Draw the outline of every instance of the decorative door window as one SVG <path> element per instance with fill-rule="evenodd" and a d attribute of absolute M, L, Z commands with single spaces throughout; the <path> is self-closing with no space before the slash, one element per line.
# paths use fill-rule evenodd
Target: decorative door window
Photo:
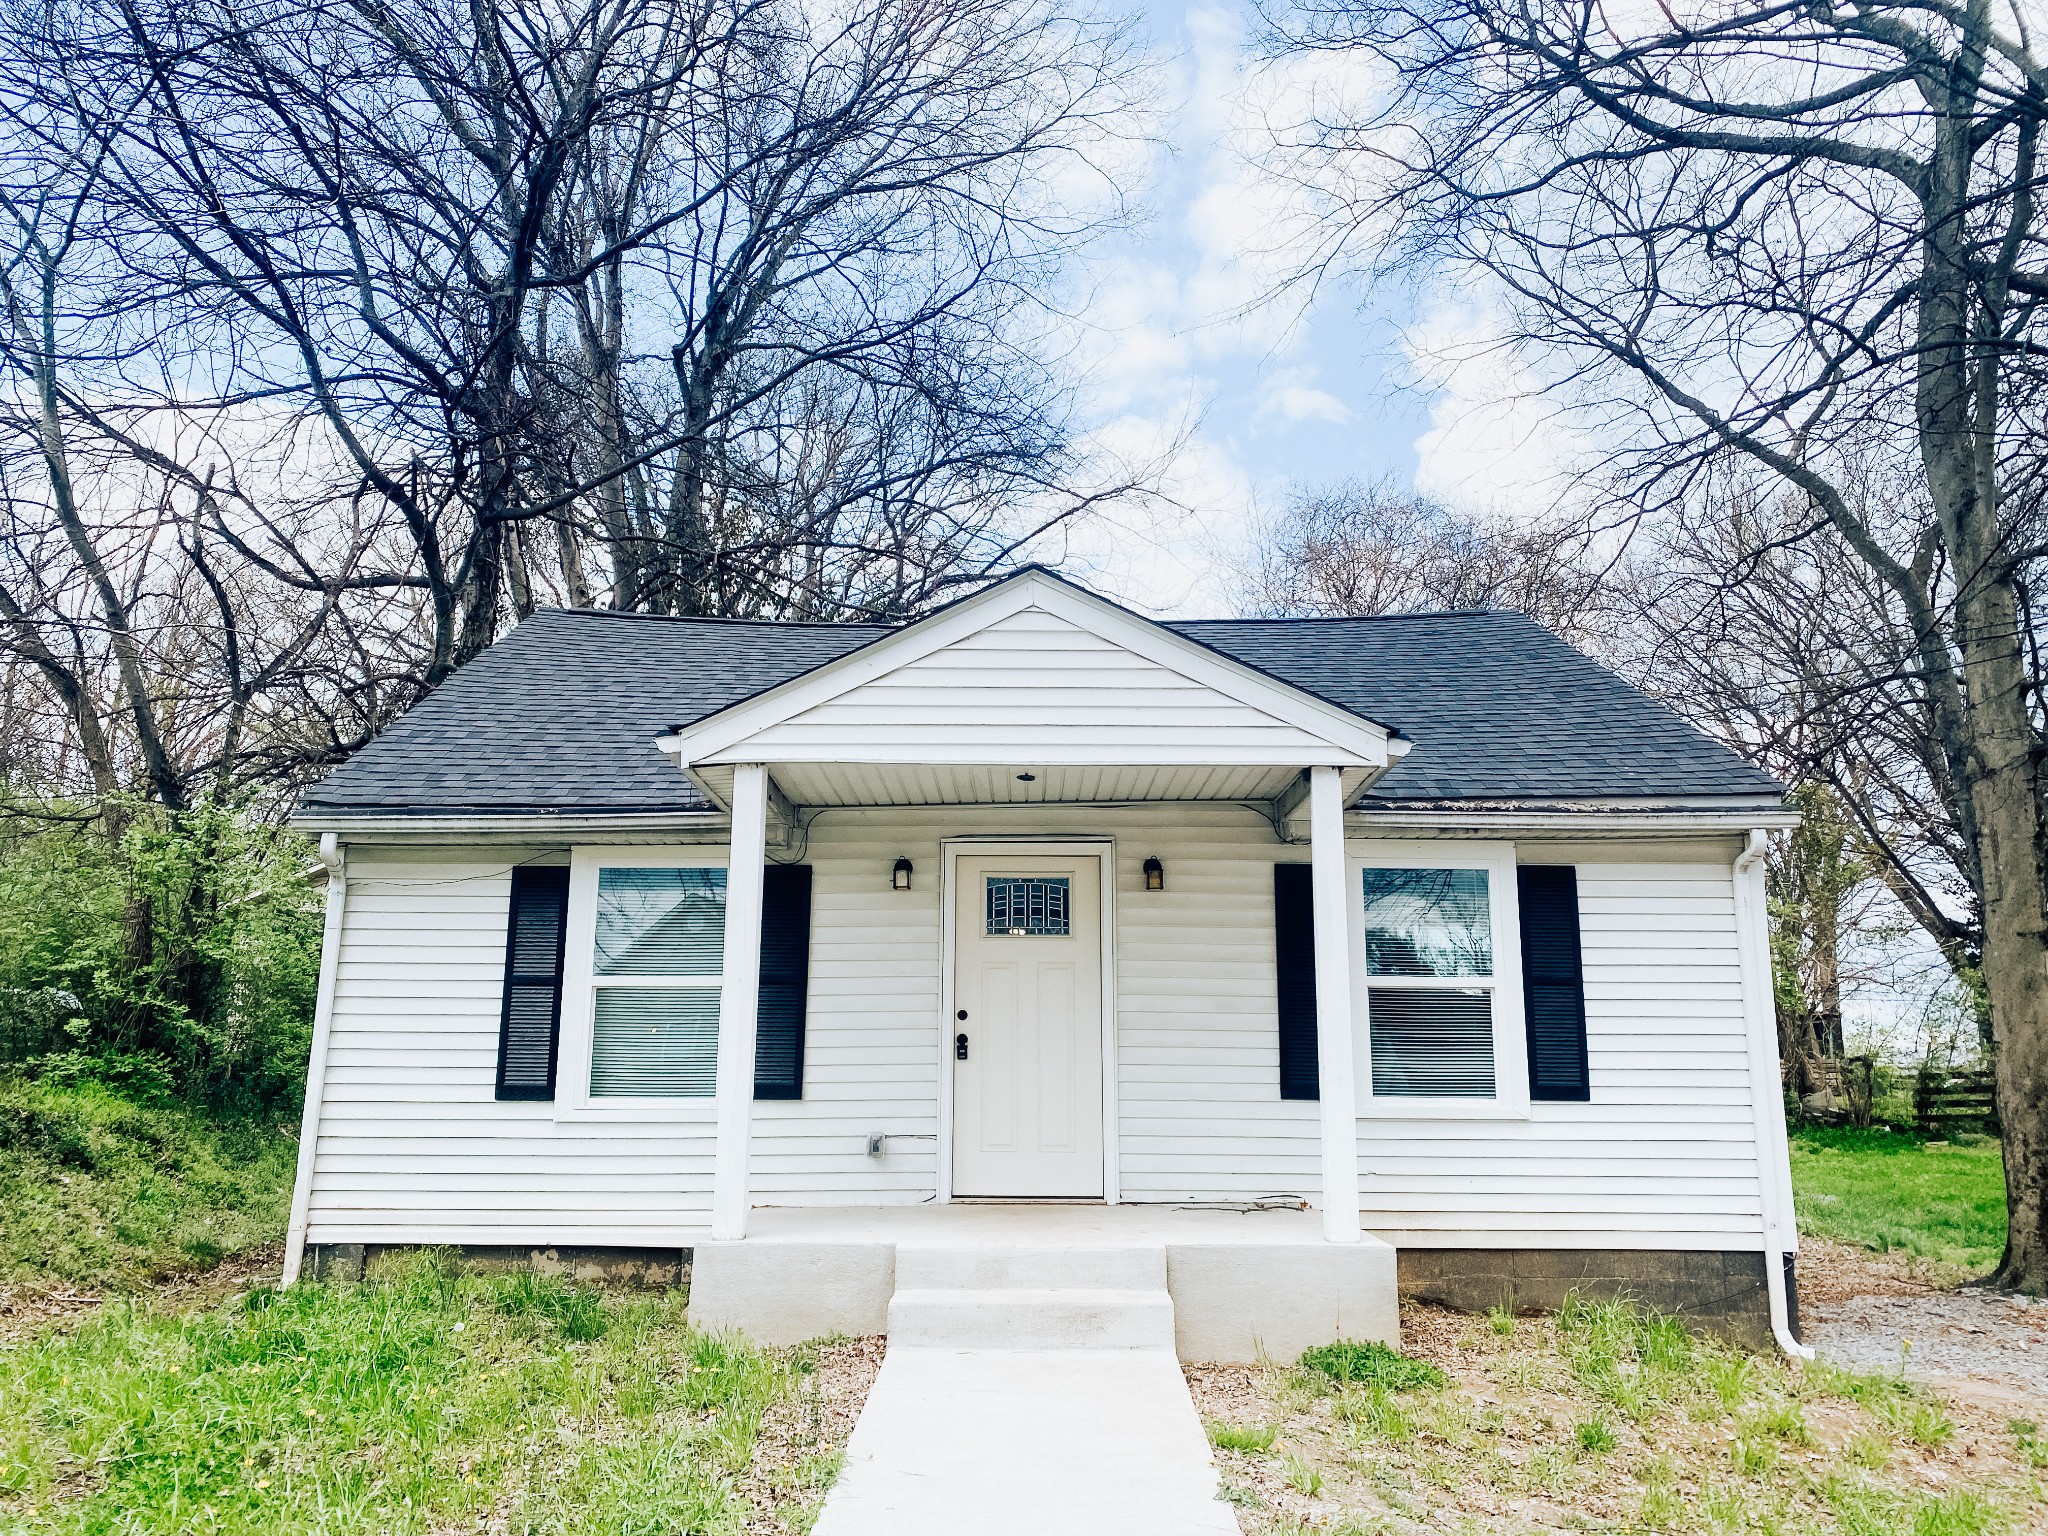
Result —
<path fill-rule="evenodd" d="M 993 936 L 1067 936 L 1070 932 L 1070 880 L 1066 877 L 990 877 L 986 878 L 986 933 Z"/>

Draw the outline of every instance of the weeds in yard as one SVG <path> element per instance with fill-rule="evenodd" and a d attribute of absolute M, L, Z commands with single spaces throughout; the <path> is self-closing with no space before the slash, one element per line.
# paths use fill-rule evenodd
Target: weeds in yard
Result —
<path fill-rule="evenodd" d="M 1741 1406 L 1751 1391 L 1754 1372 L 1753 1358 L 1745 1354 L 1728 1352 L 1713 1355 L 1704 1362 L 1704 1377 L 1710 1389 L 1722 1408 L 1731 1411 Z"/>
<path fill-rule="evenodd" d="M 2014 1420 L 2009 1422 L 2008 1429 L 2015 1439 L 2017 1453 L 2024 1464 L 2033 1469 L 2048 1468 L 2048 1442 L 2043 1441 L 2038 1423 L 2025 1420 Z"/>
<path fill-rule="evenodd" d="M 1496 1336 L 1504 1338 L 1511 1337 L 1515 1330 L 1515 1316 L 1511 1310 L 1503 1306 L 1489 1307 L 1486 1317 L 1489 1327 Z"/>
<path fill-rule="evenodd" d="M 1913 1444 L 1929 1447 L 1943 1446 L 1953 1439 L 1956 1426 L 1939 1404 L 1927 1401 L 1917 1401 L 1906 1405 L 1899 1426 Z"/>
<path fill-rule="evenodd" d="M 1604 1418 L 1594 1417 L 1581 1422 L 1574 1428 L 1573 1435 L 1574 1442 L 1581 1450 L 1595 1454 L 1607 1454 L 1615 1450 L 1620 1442 L 1616 1432 Z"/>
<path fill-rule="evenodd" d="M 1767 1478 L 1778 1470 L 1779 1456 L 1776 1444 L 1770 1440 L 1739 1436 L 1730 1444 L 1730 1457 L 1733 1468 L 1739 1475 L 1754 1479 Z"/>
<path fill-rule="evenodd" d="M 1299 1456 L 1287 1456 L 1283 1461 L 1284 1476 L 1288 1485 L 1303 1496 L 1313 1498 L 1321 1496 L 1325 1483 L 1324 1475 L 1313 1463 Z"/>
<path fill-rule="evenodd" d="M 1235 1424 L 1212 1421 L 1206 1427 L 1209 1443 L 1217 1449 L 1255 1455 L 1265 1455 L 1273 1449 L 1279 1434 L 1278 1426 L 1270 1424 Z"/>
<path fill-rule="evenodd" d="M 1766 1437 L 1804 1446 L 1813 1444 L 1813 1437 L 1806 1423 L 1802 1409 L 1796 1401 L 1784 1401 L 1761 1409 L 1746 1421 L 1742 1434 L 1751 1439 Z"/>
<path fill-rule="evenodd" d="M 441 1257 L 411 1258 L 379 1282 L 256 1292 L 235 1306 L 181 1318 L 117 1303 L 75 1333 L 0 1353 L 0 1461 L 11 1469 L 0 1524 L 26 1531 L 124 1532 L 124 1536 L 276 1536 L 315 1529 L 325 1536 L 396 1536 L 470 1525 L 497 1509 L 531 1536 L 576 1536 L 601 1530 L 709 1531 L 746 1519 L 749 1500 L 736 1488 L 767 1409 L 800 1388 L 804 1358 L 756 1350 L 686 1328 L 680 1297 L 621 1300 L 531 1275 L 464 1277 Z"/>
<path fill-rule="evenodd" d="M 1346 1388 L 1339 1396 L 1335 1410 L 1337 1417 L 1350 1425 L 1363 1437 L 1397 1442 L 1411 1439 L 1415 1432 L 1414 1422 L 1389 1389 L 1377 1382 L 1361 1388 Z"/>
<path fill-rule="evenodd" d="M 1678 1489 L 1668 1484 L 1654 1484 L 1645 1489 L 1637 1509 L 1636 1519 L 1638 1524 L 1649 1530 L 1667 1530 L 1678 1524 L 1685 1510 L 1685 1503 Z"/>
<path fill-rule="evenodd" d="M 1341 1384 L 1373 1384 L 1396 1391 L 1443 1386 L 1447 1378 L 1436 1365 L 1404 1355 L 1380 1341 L 1341 1341 L 1307 1350 L 1298 1361 L 1302 1369 Z"/>
<path fill-rule="evenodd" d="M 1690 1536 L 2014 1536 L 2048 1528 L 2048 1497 L 2032 1464 L 2043 1442 L 2033 1421 L 1983 1421 L 1972 1405 L 1950 1411 L 1931 1391 L 1891 1374 L 1794 1365 L 1689 1336 L 1678 1325 L 1627 1302 L 1574 1300 L 1557 1319 L 1518 1319 L 1512 1334 L 1416 1308 L 1410 1349 L 1447 1373 L 1444 1384 L 1395 1389 L 1372 1373 L 1346 1380 L 1307 1368 L 1259 1375 L 1285 1454 L 1239 1465 L 1270 1508 L 1244 1522 L 1250 1536 L 1295 1536 L 1340 1530 L 1347 1515 L 1389 1535 L 1494 1536 L 1535 1529 Z"/>
<path fill-rule="evenodd" d="M 1702 1489 L 1699 1500 L 1699 1511 L 1708 1528 L 1717 1532 L 1740 1532 L 1749 1524 L 1749 1506 L 1738 1488 L 1709 1480 Z"/>
<path fill-rule="evenodd" d="M 1994 1536 L 2010 1527 L 2009 1517 L 2002 1503 L 1976 1490 L 1959 1489 L 1921 1503 L 1913 1513 L 1912 1536 Z"/>

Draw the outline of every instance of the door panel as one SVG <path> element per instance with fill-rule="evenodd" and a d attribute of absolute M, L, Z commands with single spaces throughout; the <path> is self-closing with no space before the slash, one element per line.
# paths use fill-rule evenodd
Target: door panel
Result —
<path fill-rule="evenodd" d="M 1101 860 L 1091 856 L 1038 857 L 962 857 L 956 863 L 954 992 L 956 1009 L 968 1015 L 952 1022 L 952 1031 L 969 1037 L 967 1060 L 954 1057 L 954 1193 L 964 1197 L 1099 1198 L 1103 1195 L 1101 944 Z"/>

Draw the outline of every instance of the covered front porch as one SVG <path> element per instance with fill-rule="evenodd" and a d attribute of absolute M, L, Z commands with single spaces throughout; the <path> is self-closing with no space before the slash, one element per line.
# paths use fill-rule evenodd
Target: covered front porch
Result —
<path fill-rule="evenodd" d="M 1297 974 L 1313 969 L 1313 1104 L 1286 1107 L 1314 1115 L 1320 1142 L 1312 1189 L 1288 1184 L 1321 1210 L 1294 1223 L 1318 1243 L 1353 1245 L 1361 1241 L 1352 967 L 1344 809 L 1406 749 L 1395 732 L 1051 579 L 1022 578 L 660 739 L 661 749 L 730 820 L 709 1227 L 714 1245 L 760 1239 L 757 1076 L 763 894 L 770 865 L 802 862 L 821 816 L 884 835 L 913 817 L 936 836 L 939 859 L 895 860 L 894 889 L 938 892 L 938 1008 L 927 1042 L 936 1085 L 936 1201 L 991 1195 L 1120 1201 L 1117 992 L 1120 879 L 1138 851 L 1089 828 L 1142 809 L 1147 825 L 1233 808 L 1283 862 L 1304 865 L 1304 923 L 1313 922 Z M 1043 1115 L 1063 1126 L 1034 1156 L 976 1158 L 992 1138 L 971 1121 L 975 1106 L 999 1101 L 995 1114 Z M 1003 1099 L 1003 1072 L 1020 1080 L 1027 1061 L 1061 1082 Z M 1273 973 L 1270 926 L 1260 961 L 1235 967 L 1229 979 Z M 1257 899 L 1238 910 L 1246 935 L 1259 931 Z M 998 887 L 1024 905 L 998 920 Z M 1143 879 L 1171 878 L 1147 857 Z"/>

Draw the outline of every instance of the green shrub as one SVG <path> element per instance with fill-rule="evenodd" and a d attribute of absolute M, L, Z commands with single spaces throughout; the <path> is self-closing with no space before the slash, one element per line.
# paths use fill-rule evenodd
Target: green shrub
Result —
<path fill-rule="evenodd" d="M 140 802 L 123 807 L 128 825 L 114 842 L 99 818 L 0 830 L 0 1064 L 37 1059 L 39 1073 L 98 1079 L 145 1098 L 167 1077 L 178 1096 L 220 1107 L 276 1109 L 295 1105 L 302 1086 L 318 970 L 323 896 L 303 878 L 312 853 L 304 838 L 226 810 L 207 809 L 176 818 Z"/>
<path fill-rule="evenodd" d="M 1298 1362 L 1302 1368 L 1343 1384 L 1373 1384 L 1395 1391 L 1442 1386 L 1446 1380 L 1444 1373 L 1431 1363 L 1407 1356 L 1379 1341 L 1340 1341 L 1306 1350 Z"/>

